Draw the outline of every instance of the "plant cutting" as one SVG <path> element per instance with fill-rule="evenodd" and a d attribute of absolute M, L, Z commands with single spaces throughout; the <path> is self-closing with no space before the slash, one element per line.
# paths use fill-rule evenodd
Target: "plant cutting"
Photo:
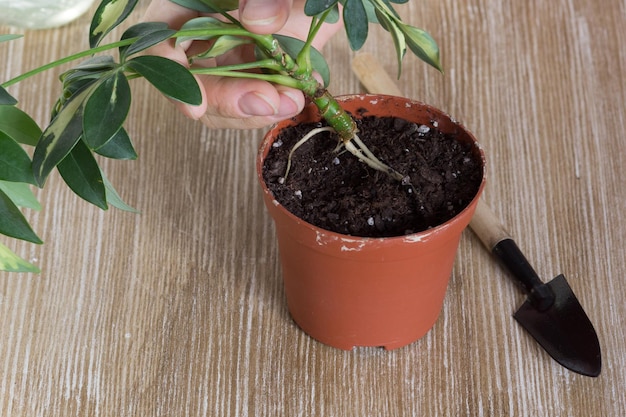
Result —
<path fill-rule="evenodd" d="M 444 113 L 419 103 L 388 97 L 365 96 L 337 98 L 328 93 L 329 69 L 322 55 L 311 46 L 322 25 L 342 18 L 351 49 L 359 50 L 367 39 L 369 23 L 379 23 L 391 35 L 398 62 L 398 76 L 407 49 L 435 68 L 441 70 L 437 45 L 427 32 L 404 23 L 392 5 L 408 0 L 306 0 L 304 12 L 312 18 L 307 38 L 300 40 L 278 35 L 259 35 L 246 30 L 236 18 L 237 0 L 170 0 L 178 4 L 205 14 L 174 29 L 161 22 L 145 22 L 129 27 L 116 42 L 102 43 L 106 36 L 129 17 L 138 0 L 103 0 L 95 13 L 89 33 L 90 48 L 18 76 L 0 85 L 0 233 L 12 238 L 42 243 L 19 208 L 39 208 L 30 186 L 44 187 L 48 176 L 56 169 L 66 183 L 78 196 L 105 210 L 110 206 L 131 211 L 108 181 L 98 162 L 99 158 L 136 159 L 133 143 L 123 126 L 129 111 L 131 98 L 130 83 L 142 77 L 170 99 L 194 105 L 200 104 L 201 94 L 194 75 L 254 78 L 301 90 L 311 103 L 298 118 L 279 124 L 269 132 L 260 150 L 257 166 L 267 208 L 276 221 L 289 309 L 297 323 L 309 334 L 327 344 L 348 350 L 354 346 L 400 347 L 420 337 L 432 327 L 440 309 L 461 231 L 468 223 L 482 186 L 484 160 L 472 136 Z M 331 207 L 300 206 L 323 214 L 329 222 L 344 225 L 333 232 L 333 224 L 315 225 L 286 209 L 288 201 L 312 201 L 308 191 L 293 188 L 303 173 L 313 170 L 301 156 L 316 158 L 317 152 L 332 154 L 333 165 L 356 166 L 339 195 L 351 192 L 363 177 L 372 177 L 388 184 L 384 190 L 360 189 L 360 197 L 385 194 L 395 187 L 394 198 L 404 199 L 411 214 L 397 222 L 396 213 L 359 213 L 363 228 L 352 230 L 351 220 L 339 220 Z M 41 129 L 19 106 L 9 87 L 34 75 L 74 60 L 79 64 L 61 75 L 60 95 L 52 110 L 49 124 Z M 427 207 L 425 188 L 419 177 L 443 184 L 454 184 L 469 160 L 474 175 L 465 196 L 445 201 L 445 213 L 427 221 L 416 217 Z M 451 165 L 442 180 L 430 165 L 434 149 L 405 147 L 403 142 L 388 141 L 392 147 L 369 143 L 371 120 L 383 120 L 386 124 L 377 128 L 420 145 L 447 142 L 459 152 L 453 158 L 462 165 Z M 205 46 L 189 57 L 189 67 L 159 56 L 149 55 L 150 47 L 173 40 L 178 43 L 191 41 Z M 256 59 L 252 62 L 212 67 L 193 65 L 240 47 L 254 47 Z M 0 270 L 35 272 L 37 268 L 0 243 Z M 413 155 L 413 162 L 401 164 L 391 157 L 389 149 Z M 281 217 L 296 225 L 296 232 L 278 222 Z M 328 260 L 345 256 L 349 258 L 327 268 Z M 315 255 L 311 258 L 295 250 L 305 246 Z M 266 163 L 272 150 L 287 152 Z M 435 266 L 423 269 L 419 263 L 426 260 Z M 399 272 L 388 272 L 392 264 L 400 264 Z M 12 41 L 13 35 L 0 35 L 0 41 Z M 392 242 L 391 252 L 378 251 Z M 363 233 L 364 228 L 379 231 L 373 234 Z M 290 131 L 288 140 L 277 135 Z M 348 267 L 357 265 L 357 273 L 350 272 Z M 317 281 L 326 282 L 327 287 L 318 287 Z M 378 115 L 375 109 L 382 106 L 385 110 Z M 421 249 L 427 243 L 436 249 Z M 381 284 L 391 282 L 392 290 Z M 443 232 L 452 231 L 452 238 Z"/>
<path fill-rule="evenodd" d="M 93 16 L 89 34 L 89 49 L 47 64 L 0 84 L 0 235 L 42 244 L 19 208 L 40 209 L 29 186 L 44 187 L 49 174 L 56 169 L 70 188 L 80 197 L 103 209 L 112 206 L 131 211 L 106 178 L 98 163 L 100 157 L 128 160 L 137 158 L 133 144 L 123 125 L 128 115 L 131 99 L 130 81 L 142 77 L 169 98 L 193 105 L 200 104 L 201 95 L 193 74 L 199 74 L 261 79 L 301 90 L 309 97 L 341 139 L 342 146 L 366 163 L 399 177 L 397 173 L 377 159 L 358 138 L 355 123 L 325 88 L 329 81 L 329 69 L 322 55 L 310 45 L 324 22 L 337 21 L 342 4 L 345 29 L 352 49 L 359 50 L 367 38 L 369 21 L 380 23 L 392 36 L 397 53 L 399 69 L 407 48 L 436 68 L 440 68 L 437 45 L 426 32 L 403 23 L 391 4 L 408 0 L 307 0 L 304 11 L 312 18 L 308 37 L 304 41 L 277 35 L 257 35 L 246 30 L 230 12 L 238 8 L 237 0 L 171 0 L 180 5 L 208 15 L 191 20 L 178 29 L 173 29 L 161 22 L 145 22 L 129 27 L 118 41 L 103 44 L 104 37 L 127 19 L 139 0 L 103 0 Z M 49 124 L 41 128 L 19 107 L 18 102 L 9 92 L 11 86 L 42 72 L 75 61 L 80 63 L 60 76 L 60 95 L 52 110 Z M 207 49 L 189 57 L 190 69 L 164 57 L 147 55 L 145 51 L 157 44 L 173 39 L 177 42 L 204 41 Z M 194 67 L 193 62 L 214 58 L 242 45 L 254 45 L 257 60 L 249 63 L 205 68 Z M 22 259 L 0 242 L 0 270 L 36 272 L 36 267 Z M 12 41 L 20 35 L 0 35 L 0 42 Z M 106 53 L 117 51 L 117 58 Z M 321 82 L 314 76 L 315 72 L 322 78 Z M 33 148 L 31 159 L 28 148 Z"/>

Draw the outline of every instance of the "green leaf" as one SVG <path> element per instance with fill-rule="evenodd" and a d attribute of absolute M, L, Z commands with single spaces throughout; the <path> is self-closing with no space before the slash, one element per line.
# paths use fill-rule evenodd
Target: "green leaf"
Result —
<path fill-rule="evenodd" d="M 53 119 L 59 111 L 60 111 L 71 98 L 81 91 L 87 89 L 91 86 L 95 87 L 99 79 L 103 78 L 103 74 L 88 72 L 83 72 L 81 73 L 77 73 L 68 81 L 64 85 L 64 89 L 62 94 L 59 98 L 52 114 Z"/>
<path fill-rule="evenodd" d="M 34 243 L 39 244 L 43 243 L 39 237 L 34 232 L 28 222 L 24 217 L 19 209 L 4 191 L 0 190 L 0 233 L 13 238 L 24 240 Z"/>
<path fill-rule="evenodd" d="M 311 63 L 313 70 L 320 74 L 322 78 L 324 86 L 328 86 L 330 82 L 330 69 L 323 55 L 314 48 L 311 48 Z M 286 53 L 293 57 L 297 57 L 297 56 L 305 43 L 299 39 L 281 35 L 273 35 Z"/>
<path fill-rule="evenodd" d="M 176 39 L 176 46 L 183 42 L 199 40 L 210 40 L 216 37 L 224 34 L 225 30 L 233 27 L 238 28 L 238 27 L 231 23 L 224 22 L 212 17 L 206 16 L 192 19 L 188 21 L 181 27 L 181 31 L 202 31 L 203 35 L 178 36 Z"/>
<path fill-rule="evenodd" d="M 163 22 L 144 22 L 135 25 L 126 30 L 122 36 L 122 40 L 133 38 L 139 38 L 131 45 L 125 46 L 120 48 L 120 55 L 123 61 L 129 56 L 149 48 L 169 38 L 177 32 L 169 28 L 167 24 Z"/>
<path fill-rule="evenodd" d="M 405 37 L 403 33 L 400 29 L 396 20 L 388 15 L 381 12 L 377 8 L 376 12 L 378 17 L 379 22 L 383 28 L 388 31 L 391 35 L 393 40 L 396 51 L 398 72 L 397 73 L 397 77 L 400 78 L 402 66 L 402 61 L 406 53 L 406 42 Z"/>
<path fill-rule="evenodd" d="M 307 16 L 316 16 L 324 12 L 328 9 L 336 6 L 339 1 L 337 0 L 307 0 L 304 7 L 304 11 Z"/>
<path fill-rule="evenodd" d="M 399 26 L 405 36 L 407 45 L 412 52 L 418 57 L 441 72 L 443 72 L 443 69 L 441 65 L 439 48 L 435 40 L 428 33 L 421 29 L 405 24 L 400 24 Z"/>
<path fill-rule="evenodd" d="M 10 95 L 6 89 L 1 86 L 0 87 L 0 105 L 9 105 L 13 106 L 14 105 L 18 102 L 14 97 Z"/>
<path fill-rule="evenodd" d="M 30 186 L 26 183 L 22 183 L 3 181 L 0 180 L 0 191 L 3 191 L 13 202 L 16 206 L 32 209 L 37 211 L 41 210 L 41 206 L 34 194 Z"/>
<path fill-rule="evenodd" d="M 325 20 L 325 23 L 335 23 L 339 22 L 340 16 L 339 8 L 336 4 L 331 11 L 328 14 Z"/>
<path fill-rule="evenodd" d="M 184 7 L 194 10 L 206 13 L 219 13 L 225 11 L 229 11 L 236 10 L 239 6 L 239 0 L 169 0 Z"/>
<path fill-rule="evenodd" d="M 57 166 L 59 172 L 66 183 L 78 196 L 104 210 L 108 209 L 105 188 L 101 174 L 101 170 L 91 152 L 83 141 L 79 141 L 72 150 Z"/>
<path fill-rule="evenodd" d="M 40 269 L 34 265 L 30 263 L 18 256 L 7 247 L 0 242 L 0 270 L 10 272 L 18 272 L 39 273 Z"/>
<path fill-rule="evenodd" d="M 10 137 L 4 133 L 0 131 L 0 180 L 29 183 L 35 185 L 35 180 L 32 171 L 31 161 L 29 156 L 19 144 Z"/>
<path fill-rule="evenodd" d="M 17 34 L 0 34 L 0 42 L 10 41 L 13 40 L 18 39 L 23 37 L 25 35 Z"/>
<path fill-rule="evenodd" d="M 169 59 L 157 56 L 151 56 L 147 55 L 134 58 L 126 63 L 127 67 L 141 75 L 145 78 L 164 95 L 169 98 L 193 105 L 197 105 L 201 104 L 202 98 L 200 90 L 195 77 L 191 74 L 187 68 L 176 62 Z"/>
<path fill-rule="evenodd" d="M 91 71 L 101 71 L 116 68 L 117 64 L 112 56 L 108 55 L 98 55 L 85 60 L 78 64 L 74 69 L 80 70 Z"/>
<path fill-rule="evenodd" d="M 239 8 L 239 0 L 200 0 L 209 7 L 216 12 L 225 11 L 230 11 L 235 10 Z"/>
<path fill-rule="evenodd" d="M 106 143 L 121 127 L 126 119 L 130 109 L 131 101 L 131 91 L 128 81 L 122 71 L 117 71 L 107 78 L 101 81 L 87 100 L 84 107 L 83 118 L 83 140 L 93 149 L 97 149 Z"/>
<path fill-rule="evenodd" d="M 386 14 L 391 16 L 395 19 L 399 21 L 401 21 L 401 17 L 400 16 L 395 9 L 394 9 L 389 0 L 380 0 L 380 2 L 375 2 L 375 8 L 380 11 Z"/>
<path fill-rule="evenodd" d="M 64 88 L 78 80 L 89 79 L 96 79 L 113 70 L 120 65 L 114 61 L 113 56 L 97 56 L 82 62 L 75 67 L 63 73 L 60 78 L 63 83 Z"/>
<path fill-rule="evenodd" d="M 376 8 L 374 4 L 370 2 L 366 2 L 365 1 L 364 6 L 366 10 L 367 18 L 368 22 L 373 23 L 379 23 L 376 12 Z"/>
<path fill-rule="evenodd" d="M 213 10 L 201 0 L 170 0 L 170 1 L 186 8 L 204 13 L 208 13 L 215 12 L 215 10 Z"/>
<path fill-rule="evenodd" d="M 35 149 L 33 156 L 33 169 L 36 181 L 42 188 L 51 171 L 66 157 L 79 140 L 83 132 L 82 113 L 82 108 L 83 104 L 93 89 L 93 85 L 89 85 L 78 92 L 67 101 L 44 131 L 41 139 Z"/>
<path fill-rule="evenodd" d="M 217 38 L 217 39 L 205 52 L 195 55 L 194 58 L 205 59 L 210 58 L 214 58 L 222 55 L 231 50 L 240 46 L 248 44 L 253 43 L 251 40 L 244 38 L 233 36 L 224 35 Z"/>
<path fill-rule="evenodd" d="M 0 132 L 3 132 L 19 143 L 34 146 L 37 144 L 42 132 L 36 122 L 27 114 L 15 106 L 0 105 Z"/>
<path fill-rule="evenodd" d="M 130 138 L 124 128 L 120 128 L 111 139 L 99 148 L 93 150 L 97 153 L 105 157 L 120 160 L 133 160 L 137 159 L 137 155 Z"/>
<path fill-rule="evenodd" d="M 117 192 L 109 181 L 102 172 L 102 176 L 106 190 L 106 194 L 107 202 L 114 207 L 124 211 L 135 213 L 139 213 L 139 211 L 125 203 L 121 198 Z"/>
<path fill-rule="evenodd" d="M 344 23 L 346 32 L 351 49 L 355 51 L 359 50 L 362 47 L 366 40 L 368 35 L 368 20 L 366 11 L 361 0 L 346 0 L 343 12 Z"/>
<path fill-rule="evenodd" d="M 96 47 L 107 34 L 125 20 L 130 14 L 138 2 L 138 0 L 102 0 L 92 19 L 89 34 L 89 41 L 91 49 Z"/>

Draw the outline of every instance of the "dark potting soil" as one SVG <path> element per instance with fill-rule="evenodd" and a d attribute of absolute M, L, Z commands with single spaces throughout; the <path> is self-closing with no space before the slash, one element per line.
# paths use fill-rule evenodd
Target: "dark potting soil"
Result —
<path fill-rule="evenodd" d="M 276 200 L 292 213 L 306 221 L 322 228 L 343 234 L 366 237 L 382 237 L 399 236 L 422 231 L 451 219 L 471 202 L 480 185 L 482 177 L 481 162 L 478 155 L 472 151 L 473 145 L 457 141 L 453 135 L 443 133 L 432 127 L 422 126 L 396 118 L 378 118 L 370 116 L 357 120 L 359 137 L 379 159 L 403 174 L 410 176 L 411 186 L 404 185 L 385 173 L 372 169 L 345 150 L 336 151 L 338 141 L 334 133 L 324 132 L 313 137 L 294 152 L 288 178 L 284 179 L 288 154 L 295 143 L 313 128 L 323 126 L 322 123 L 296 126 L 283 131 L 270 150 L 263 167 L 263 175 L 266 183 Z"/>

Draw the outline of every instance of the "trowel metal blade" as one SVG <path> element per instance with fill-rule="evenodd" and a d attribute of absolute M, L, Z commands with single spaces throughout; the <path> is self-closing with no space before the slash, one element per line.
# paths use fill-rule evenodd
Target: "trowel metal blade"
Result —
<path fill-rule="evenodd" d="M 542 311 L 538 310 L 528 298 L 513 316 L 557 362 L 569 369 L 586 376 L 597 377 L 601 371 L 601 351 L 597 335 L 592 324 L 563 275 L 559 275 L 547 284 L 555 294 L 556 298 L 552 306 Z"/>

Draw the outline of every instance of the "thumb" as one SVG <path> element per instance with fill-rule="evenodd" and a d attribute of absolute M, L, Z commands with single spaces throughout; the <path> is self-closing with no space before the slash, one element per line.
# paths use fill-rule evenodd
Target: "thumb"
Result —
<path fill-rule="evenodd" d="M 293 5 L 293 0 L 240 0 L 240 5 L 239 9 L 240 15 L 240 20 L 247 29 L 255 33 L 262 34 L 270 34 L 278 32 L 286 23 Z"/>

